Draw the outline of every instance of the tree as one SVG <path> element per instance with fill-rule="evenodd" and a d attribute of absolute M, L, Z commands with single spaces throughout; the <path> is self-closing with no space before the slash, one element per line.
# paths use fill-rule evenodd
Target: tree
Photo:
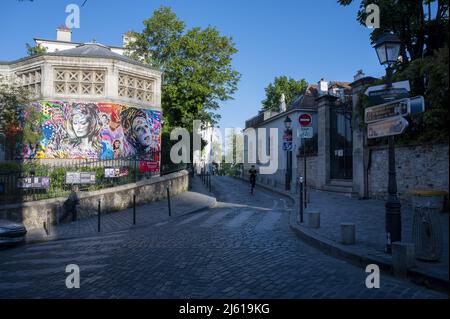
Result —
<path fill-rule="evenodd" d="M 425 97 L 426 111 L 425 113 L 409 117 L 410 125 L 407 131 L 398 138 L 400 143 L 410 143 L 411 141 L 428 142 L 448 141 L 448 128 L 447 123 L 449 118 L 448 97 L 449 69 L 448 42 L 448 18 L 449 0 L 362 0 L 356 19 L 364 26 L 367 15 L 365 11 L 366 6 L 372 3 L 378 5 L 380 10 L 380 28 L 372 31 L 370 39 L 373 44 L 383 32 L 391 31 L 398 35 L 403 44 L 400 53 L 401 59 L 395 67 L 393 81 L 409 80 L 411 85 L 411 96 L 423 95 Z M 362 98 L 357 108 L 360 116 L 364 108 L 368 106 L 367 100 Z M 349 5 L 353 0 L 337 0 L 342 5 Z M 435 4 L 436 11 L 433 17 L 431 8 Z M 384 78 L 379 84 L 385 82 Z"/>
<path fill-rule="evenodd" d="M 129 56 L 137 60 L 159 68 L 164 72 L 162 87 L 162 105 L 166 130 L 173 127 L 180 126 L 192 131 L 192 122 L 195 118 L 215 125 L 220 116 L 214 112 L 220 107 L 219 102 L 231 99 L 236 90 L 240 75 L 232 66 L 232 57 L 237 51 L 231 38 L 221 35 L 217 29 L 211 26 L 204 29 L 195 27 L 186 31 L 185 24 L 167 7 L 161 7 L 153 13 L 152 17 L 144 21 L 144 29 L 140 32 L 130 32 L 135 39 L 127 46 Z"/>
<path fill-rule="evenodd" d="M 47 52 L 47 48 L 43 47 L 39 45 L 34 46 L 34 47 L 27 43 L 26 46 L 27 50 L 27 54 L 30 56 L 32 56 L 45 53 Z"/>
<path fill-rule="evenodd" d="M 262 101 L 263 109 L 269 111 L 279 111 L 280 101 L 282 94 L 286 95 L 285 96 L 287 106 L 299 95 L 307 88 L 308 83 L 303 79 L 298 81 L 294 79 L 283 76 L 275 77 L 274 82 L 269 84 L 265 89 L 266 95 L 266 99 Z"/>
<path fill-rule="evenodd" d="M 401 52 L 403 64 L 407 65 L 409 61 L 431 55 L 437 50 L 448 44 L 448 18 L 449 0 L 362 0 L 357 15 L 357 19 L 364 27 L 367 16 L 366 7 L 370 4 L 376 4 L 380 10 L 380 28 L 374 29 L 371 34 L 370 40 L 373 44 L 381 34 L 387 31 L 391 31 L 398 35 L 404 45 Z M 346 6 L 352 3 L 354 0 L 337 0 L 341 5 Z M 436 12 L 433 18 L 431 6 L 436 3 Z"/>
<path fill-rule="evenodd" d="M 10 157 L 14 156 L 14 150 L 17 146 L 24 145 L 30 145 L 34 148 L 41 137 L 41 131 L 39 128 L 40 114 L 31 103 L 29 93 L 25 88 L 17 86 L 5 84 L 0 84 L 0 133 L 5 136 L 5 148 L 6 154 Z"/>

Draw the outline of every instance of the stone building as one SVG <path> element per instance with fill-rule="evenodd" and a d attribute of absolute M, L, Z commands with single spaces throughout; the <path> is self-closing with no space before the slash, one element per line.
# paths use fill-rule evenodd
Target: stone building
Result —
<path fill-rule="evenodd" d="M 283 112 L 263 112 L 248 120 L 244 132 L 247 136 L 253 129 L 257 135 L 268 134 L 270 128 L 278 131 L 278 151 L 275 157 L 278 163 L 278 169 L 273 174 L 260 174 L 258 178 L 259 182 L 282 190 L 286 190 L 294 193 L 298 191 L 296 182 L 300 176 L 304 177 L 306 168 L 306 184 L 308 188 L 332 192 L 359 198 L 387 198 L 388 169 L 387 146 L 369 146 L 367 134 L 356 111 L 359 93 L 376 80 L 359 71 L 352 83 L 344 82 L 328 82 L 322 79 L 315 85 L 311 85 Z M 396 146 L 396 156 L 398 193 L 401 200 L 409 200 L 408 190 L 419 188 L 448 190 L 448 144 L 430 144 L 424 145 Z M 304 113 L 311 114 L 313 124 L 314 138 L 307 140 L 305 161 L 303 141 L 298 138 L 299 116 Z M 249 156 L 261 147 L 265 140 L 259 139 L 256 146 L 247 141 L 244 146 L 245 157 L 244 172 L 248 172 L 251 162 Z M 288 116 L 292 121 L 292 149 L 287 151 L 283 147 L 283 139 L 286 135 L 285 122 Z M 270 148 L 270 142 L 265 136 L 266 142 L 265 149 L 272 154 L 274 150 Z M 265 165 L 257 158 L 254 162 L 261 169 Z"/>
<path fill-rule="evenodd" d="M 153 171 L 159 170 L 160 162 L 161 104 L 161 71 L 150 66 L 135 61 L 119 53 L 116 49 L 97 43 L 78 44 L 70 42 L 69 30 L 58 30 L 58 40 L 53 42 L 35 39 L 37 43 L 50 48 L 47 53 L 27 57 L 14 61 L 0 63 L 0 78 L 5 82 L 23 87 L 29 90 L 33 99 L 33 108 L 39 113 L 39 128 L 42 132 L 42 137 L 38 145 L 21 145 L 18 140 L 14 150 L 4 148 L 3 157 L 10 160 L 25 159 L 61 160 L 70 159 L 93 159 L 134 158 L 147 161 Z M 20 123 L 18 128 L 11 128 L 3 133 L 6 139 L 11 141 L 20 129 Z"/>

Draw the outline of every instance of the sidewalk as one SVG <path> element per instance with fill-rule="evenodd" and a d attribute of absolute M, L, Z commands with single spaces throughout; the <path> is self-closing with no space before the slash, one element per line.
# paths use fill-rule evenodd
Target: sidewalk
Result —
<path fill-rule="evenodd" d="M 265 185 L 257 185 L 289 197 L 297 203 L 296 208 L 292 213 L 290 220 L 291 228 L 305 241 L 331 255 L 343 258 L 353 263 L 364 267 L 371 263 L 376 264 L 383 270 L 392 272 L 392 257 L 384 252 L 385 244 L 385 202 L 378 200 L 360 200 L 333 193 L 317 191 L 310 191 L 310 201 L 307 210 L 320 211 L 320 228 L 316 229 L 309 228 L 299 222 L 297 195 L 278 190 Z M 443 238 L 443 253 L 440 262 L 427 262 L 416 260 L 416 265 L 408 273 L 409 279 L 421 284 L 448 291 L 449 277 L 449 213 L 440 213 Z M 413 213 L 412 208 L 403 206 L 401 211 L 402 215 L 402 241 L 412 243 L 412 225 Z M 345 222 L 356 223 L 356 245 L 344 245 L 340 243 L 340 224 Z"/>
<path fill-rule="evenodd" d="M 171 198 L 171 218 L 169 216 L 167 199 L 136 207 L 136 225 L 133 225 L 133 208 L 117 212 L 101 214 L 101 234 L 105 233 L 124 230 L 161 223 L 173 218 L 210 208 L 216 205 L 216 198 L 201 194 L 206 192 L 199 178 L 192 179 L 192 185 L 191 190 Z M 98 234 L 98 217 L 92 217 L 65 224 L 55 225 L 51 227 L 49 236 L 43 229 L 30 230 L 27 234 L 26 243 L 34 243 L 62 239 L 93 236 Z"/>

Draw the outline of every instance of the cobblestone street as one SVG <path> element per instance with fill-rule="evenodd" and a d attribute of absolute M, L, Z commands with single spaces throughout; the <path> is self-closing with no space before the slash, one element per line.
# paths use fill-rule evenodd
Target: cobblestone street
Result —
<path fill-rule="evenodd" d="M 253 196 L 245 183 L 228 177 L 213 177 L 214 194 L 218 201 L 216 207 L 186 216 L 179 216 L 150 225 L 89 237 L 55 241 L 0 251 L 0 298 L 7 298 L 446 298 L 448 296 L 381 273 L 381 289 L 369 289 L 365 287 L 366 272 L 362 269 L 326 255 L 302 242 L 289 228 L 289 215 L 293 204 L 286 199 L 267 191 L 257 189 Z M 70 264 L 78 264 L 81 272 L 81 289 L 67 289 L 65 283 L 66 278 L 65 267 Z"/>

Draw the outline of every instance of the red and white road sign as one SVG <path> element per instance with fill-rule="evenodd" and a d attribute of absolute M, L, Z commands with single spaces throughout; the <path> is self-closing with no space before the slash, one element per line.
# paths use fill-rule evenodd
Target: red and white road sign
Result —
<path fill-rule="evenodd" d="M 310 126 L 312 122 L 312 118 L 310 114 L 304 113 L 299 116 L 299 121 L 300 125 L 306 127 L 306 126 Z"/>

